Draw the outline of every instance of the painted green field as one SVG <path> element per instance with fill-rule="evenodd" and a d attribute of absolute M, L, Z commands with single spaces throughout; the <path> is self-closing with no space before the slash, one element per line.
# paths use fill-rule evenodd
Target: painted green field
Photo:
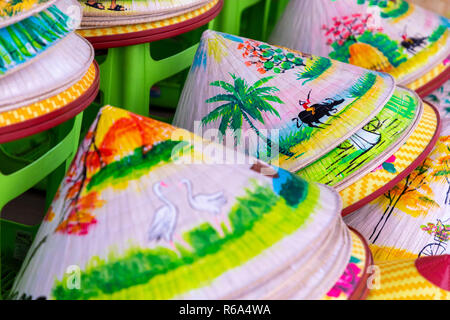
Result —
<path fill-rule="evenodd" d="M 400 92 L 397 90 L 390 100 L 378 115 L 363 128 L 372 133 L 380 135 L 378 143 L 372 147 L 366 150 L 360 149 L 356 147 L 354 142 L 350 139 L 346 141 L 317 161 L 297 172 L 297 174 L 306 179 L 311 181 L 315 181 L 333 186 L 351 174 L 354 173 L 375 158 L 381 154 L 413 123 L 417 110 L 417 100 L 412 96 L 404 92 Z M 366 133 L 369 137 L 370 133 Z M 354 141 L 356 136 L 353 136 Z"/>
<path fill-rule="evenodd" d="M 295 207 L 289 206 L 283 198 L 273 192 L 272 188 L 260 185 L 256 181 L 246 191 L 246 195 L 239 198 L 229 213 L 231 230 L 227 230 L 223 225 L 224 233 L 223 237 L 207 222 L 181 235 L 192 248 L 191 250 L 176 244 L 178 252 L 164 247 L 158 247 L 154 249 L 131 248 L 124 254 L 119 256 L 111 252 L 107 261 L 94 257 L 81 276 L 82 290 L 70 290 L 65 287 L 66 279 L 56 281 L 52 294 L 55 299 L 169 299 L 206 285 L 225 272 L 242 265 L 258 255 L 288 235 L 292 234 L 306 224 L 317 207 L 320 192 L 318 186 L 310 185 L 305 200 Z"/>
<path fill-rule="evenodd" d="M 302 143 L 311 139 L 313 135 L 323 129 L 313 128 L 303 124 L 302 126 L 294 131 L 291 131 L 290 133 L 280 137 L 280 141 L 279 146 L 285 150 L 291 151 L 291 149 Z M 367 92 L 373 87 L 376 82 L 376 75 L 372 73 L 367 73 L 360 77 L 347 91 L 348 96 L 355 99 L 339 112 L 340 113 L 346 112 L 346 110 L 349 110 L 356 101 L 366 95 Z M 322 60 L 318 65 L 322 67 L 327 63 Z M 327 123 L 333 124 L 333 119 L 329 119 Z M 300 157 L 303 154 L 297 154 L 296 158 Z"/>

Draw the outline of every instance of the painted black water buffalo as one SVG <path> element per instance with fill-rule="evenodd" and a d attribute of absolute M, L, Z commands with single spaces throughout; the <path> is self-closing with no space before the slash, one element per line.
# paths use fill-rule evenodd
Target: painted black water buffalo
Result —
<path fill-rule="evenodd" d="M 401 36 L 402 37 L 401 46 L 405 48 L 409 53 L 414 54 L 416 53 L 416 48 L 419 47 L 423 47 L 426 43 L 428 39 L 428 37 L 408 37 L 407 29 L 406 25 Z"/>
<path fill-rule="evenodd" d="M 311 91 L 308 95 L 307 103 L 300 100 L 299 103 L 300 106 L 305 108 L 306 110 L 300 112 L 297 117 L 292 119 L 292 121 L 296 121 L 297 128 L 301 127 L 302 123 L 304 123 L 310 127 L 319 128 L 324 128 L 319 125 L 329 125 L 320 121 L 320 119 L 326 116 L 333 117 L 332 112 L 337 111 L 336 107 L 344 102 L 344 99 L 335 100 L 331 98 L 327 98 L 321 103 L 317 103 L 310 106 L 308 104 Z"/>
<path fill-rule="evenodd" d="M 410 38 L 404 38 L 404 39 L 401 43 L 401 44 L 406 50 L 412 54 L 414 54 L 416 53 L 415 49 L 418 47 L 422 47 L 426 44 L 427 38 L 428 37 L 422 37 L 418 38 L 412 37 Z"/>

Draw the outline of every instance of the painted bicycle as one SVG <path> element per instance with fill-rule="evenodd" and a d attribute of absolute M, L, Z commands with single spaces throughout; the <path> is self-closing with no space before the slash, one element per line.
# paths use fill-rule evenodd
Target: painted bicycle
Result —
<path fill-rule="evenodd" d="M 444 254 L 447 248 L 447 243 L 450 238 L 450 225 L 446 225 L 438 218 L 436 224 L 432 223 L 428 223 L 427 225 L 422 225 L 421 229 L 425 231 L 429 234 L 434 236 L 434 240 L 435 242 L 427 244 L 419 253 L 419 257 L 424 256 L 431 256 L 440 255 Z M 444 222 L 450 221 L 449 219 Z"/>

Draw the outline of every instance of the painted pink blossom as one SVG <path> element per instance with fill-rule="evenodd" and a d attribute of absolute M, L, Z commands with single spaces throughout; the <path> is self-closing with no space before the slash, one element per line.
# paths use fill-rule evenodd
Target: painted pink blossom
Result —
<path fill-rule="evenodd" d="M 348 297 L 352 294 L 360 278 L 358 276 L 360 269 L 355 263 L 349 263 L 344 273 L 338 281 L 334 286 L 327 294 L 328 296 L 338 298 L 343 291 Z"/>

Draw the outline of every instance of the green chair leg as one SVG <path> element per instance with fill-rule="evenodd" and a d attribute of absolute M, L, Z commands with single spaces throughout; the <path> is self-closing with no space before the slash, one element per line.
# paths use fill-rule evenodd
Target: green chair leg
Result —
<path fill-rule="evenodd" d="M 73 120 L 65 123 L 56 129 L 56 139 L 60 138 L 59 142 L 46 153 L 31 163 L 13 173 L 7 174 L 0 173 L 0 184 L 1 188 L 0 197 L 0 212 L 7 203 L 31 188 L 37 183 L 48 176 L 49 180 L 46 203 L 47 201 L 47 207 L 55 194 L 58 186 L 62 180 L 68 167 L 74 156 L 78 146 L 83 114 L 81 113 Z M 25 227 L 17 223 L 3 219 L 0 219 L 0 286 L 0 300 L 4 293 L 3 288 L 5 287 L 1 280 L 11 281 L 9 274 L 5 268 L 5 256 L 9 260 L 14 260 L 19 251 L 19 256 L 23 255 L 20 251 L 26 250 L 23 244 L 16 242 L 24 239 L 22 237 L 32 237 L 27 241 L 31 241 L 38 229 L 38 225 L 29 227 Z M 62 135 L 69 129 L 69 131 L 63 138 Z M 71 129 L 66 127 L 73 123 Z"/>

